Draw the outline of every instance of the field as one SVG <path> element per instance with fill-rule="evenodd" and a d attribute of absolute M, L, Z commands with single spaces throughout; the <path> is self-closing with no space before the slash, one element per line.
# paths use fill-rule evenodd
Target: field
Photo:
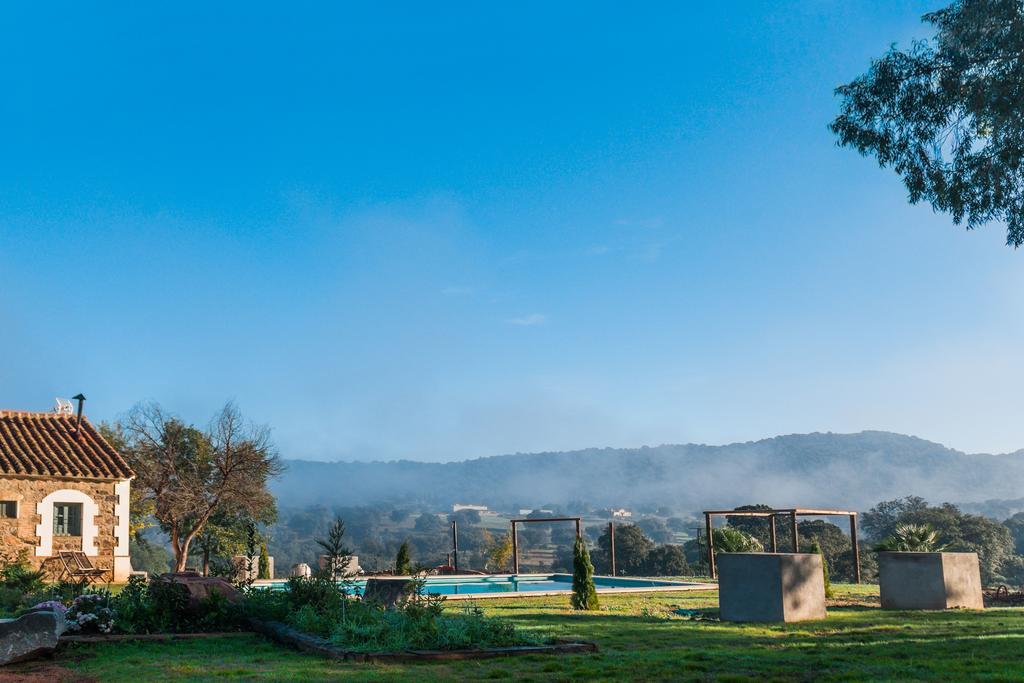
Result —
<path fill-rule="evenodd" d="M 160 643 L 80 645 L 62 650 L 43 673 L 52 678 L 61 666 L 69 680 L 134 681 L 162 680 L 183 681 L 218 679 L 259 680 L 614 680 L 853 680 L 960 679 L 1019 680 L 1024 678 L 1024 609 L 990 609 L 983 612 L 954 611 L 925 613 L 885 612 L 877 608 L 877 586 L 839 586 L 827 620 L 786 626 L 735 625 L 715 622 L 716 598 L 714 592 L 605 596 L 600 613 L 572 613 L 563 597 L 492 600 L 479 603 L 488 612 L 513 620 L 522 628 L 553 636 L 577 636 L 597 642 L 601 651 L 597 655 L 541 656 L 431 664 L 387 665 L 336 664 L 278 647 L 254 636 Z M 18 671 L 30 674 L 44 664 L 22 665 Z"/>

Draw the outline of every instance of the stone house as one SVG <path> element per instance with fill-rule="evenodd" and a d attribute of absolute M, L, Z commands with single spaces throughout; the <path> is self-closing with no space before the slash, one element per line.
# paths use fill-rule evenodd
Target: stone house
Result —
<path fill-rule="evenodd" d="M 55 579 L 64 569 L 57 554 L 63 550 L 84 551 L 94 566 L 108 570 L 104 581 L 125 582 L 132 570 L 129 554 L 129 510 L 130 482 L 135 473 L 85 417 L 77 418 L 65 411 L 45 413 L 0 410 L 0 555 L 11 558 L 25 553 L 33 566 L 45 568 Z"/>

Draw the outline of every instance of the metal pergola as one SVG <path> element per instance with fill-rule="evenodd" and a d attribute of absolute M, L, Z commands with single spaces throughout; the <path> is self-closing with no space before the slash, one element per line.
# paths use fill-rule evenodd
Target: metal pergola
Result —
<path fill-rule="evenodd" d="M 518 524 L 529 523 L 537 523 L 566 522 L 570 521 L 575 522 L 576 532 L 577 539 L 582 536 L 581 521 L 581 517 L 553 517 L 551 518 L 532 518 L 514 519 L 510 521 L 511 527 L 511 534 L 513 550 L 513 574 L 519 574 L 519 561 Z"/>
<path fill-rule="evenodd" d="M 861 583 L 861 572 L 856 520 L 858 512 L 841 510 L 798 508 L 788 508 L 785 509 L 735 510 L 710 510 L 704 511 L 709 574 L 711 578 L 716 578 L 717 574 L 714 553 L 714 546 L 712 520 L 713 516 L 731 516 L 768 517 L 770 522 L 770 552 L 777 552 L 776 516 L 788 516 L 790 520 L 790 531 L 794 552 L 799 552 L 797 518 L 801 516 L 844 516 L 849 518 L 850 526 L 850 534 L 853 551 L 855 583 Z"/>

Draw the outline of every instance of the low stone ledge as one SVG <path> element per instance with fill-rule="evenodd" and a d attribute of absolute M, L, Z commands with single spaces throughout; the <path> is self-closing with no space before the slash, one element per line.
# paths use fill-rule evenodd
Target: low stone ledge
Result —
<path fill-rule="evenodd" d="M 279 622 L 250 620 L 252 629 L 276 642 L 293 647 L 301 651 L 321 656 L 332 660 L 379 663 L 479 659 L 485 659 L 521 655 L 550 654 L 580 654 L 596 652 L 598 648 L 595 643 L 582 641 L 556 641 L 549 645 L 534 645 L 466 650 L 411 650 L 399 652 L 366 653 L 348 650 L 334 645 L 328 640 L 299 631 Z"/>

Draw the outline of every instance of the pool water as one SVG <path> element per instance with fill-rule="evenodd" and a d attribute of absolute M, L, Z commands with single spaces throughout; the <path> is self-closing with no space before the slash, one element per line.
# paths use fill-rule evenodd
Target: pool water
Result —
<path fill-rule="evenodd" d="M 493 596 L 542 592 L 570 592 L 572 588 L 572 576 L 568 574 L 522 574 L 516 575 L 472 576 L 432 576 L 425 579 L 423 593 L 430 595 L 456 596 L 465 595 Z M 685 590 L 701 586 L 699 584 L 649 579 L 595 576 L 594 581 L 598 592 L 613 592 L 623 590 Z M 359 594 L 365 587 L 366 579 L 345 582 L 352 592 Z M 271 581 L 260 584 L 272 590 L 284 589 L 287 581 Z"/>

